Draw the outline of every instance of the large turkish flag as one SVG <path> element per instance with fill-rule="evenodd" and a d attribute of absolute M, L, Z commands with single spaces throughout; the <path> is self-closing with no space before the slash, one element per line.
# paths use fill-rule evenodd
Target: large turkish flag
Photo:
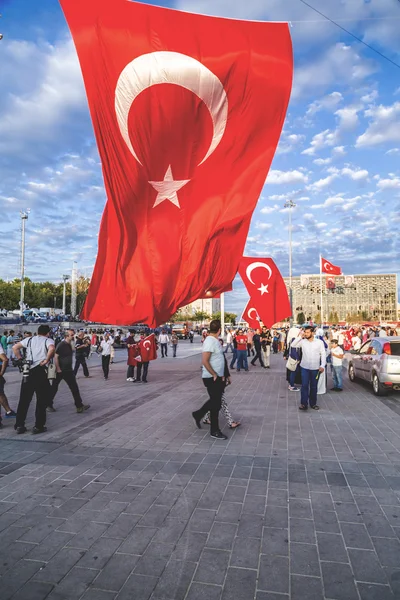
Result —
<path fill-rule="evenodd" d="M 264 326 L 270 327 L 291 315 L 291 308 L 286 285 L 278 268 L 274 261 L 270 258 L 257 258 L 243 257 L 239 268 L 239 272 L 250 296 L 251 305 L 254 306 Z"/>
<path fill-rule="evenodd" d="M 120 324 L 143 322 L 153 325 L 162 323 L 179 308 L 210 292 L 217 294 L 227 288 L 236 274 L 245 243 L 252 214 L 265 181 L 281 132 L 290 95 L 293 66 L 290 33 L 286 23 L 245 22 L 197 15 L 121 0 L 60 0 L 78 52 L 103 170 L 107 199 L 100 229 L 97 260 L 82 316 L 89 320 Z"/>

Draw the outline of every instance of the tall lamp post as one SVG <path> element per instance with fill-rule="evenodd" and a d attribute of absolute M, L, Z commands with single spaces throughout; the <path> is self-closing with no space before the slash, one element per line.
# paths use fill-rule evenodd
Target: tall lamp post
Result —
<path fill-rule="evenodd" d="M 20 211 L 21 225 L 21 276 L 20 299 L 20 305 L 21 315 L 23 310 L 24 304 L 24 283 L 25 261 L 25 225 L 28 218 L 29 213 L 29 209 L 25 211 Z"/>
<path fill-rule="evenodd" d="M 63 280 L 63 293 L 62 310 L 64 317 L 66 313 L 66 282 L 69 280 L 70 276 L 68 275 L 64 275 L 62 276 Z"/>
<path fill-rule="evenodd" d="M 292 327 L 293 323 L 293 301 L 292 278 L 292 209 L 297 206 L 292 199 L 285 201 L 284 208 L 288 208 L 289 218 L 289 297 L 291 309 L 291 313 L 290 324 Z"/>

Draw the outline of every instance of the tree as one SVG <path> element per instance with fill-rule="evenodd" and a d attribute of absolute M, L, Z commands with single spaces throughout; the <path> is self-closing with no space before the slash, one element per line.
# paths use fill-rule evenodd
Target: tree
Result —
<path fill-rule="evenodd" d="M 319 312 L 317 312 L 314 317 L 314 322 L 317 323 L 321 323 L 321 313 Z"/>
<path fill-rule="evenodd" d="M 236 321 L 237 315 L 233 313 L 225 312 L 224 315 L 225 319 L 225 324 L 229 324 L 235 325 Z M 221 320 L 221 313 L 220 311 L 212 314 L 212 319 L 215 320 Z"/>
<path fill-rule="evenodd" d="M 173 322 L 190 321 L 193 319 L 193 315 L 187 312 L 184 312 L 180 309 L 170 317 L 170 321 Z"/>
<path fill-rule="evenodd" d="M 299 312 L 297 316 L 297 324 L 303 325 L 304 324 L 306 320 L 305 316 L 303 312 Z"/>
<path fill-rule="evenodd" d="M 204 320 L 208 320 L 210 319 L 210 315 L 207 312 L 203 311 L 196 311 L 193 316 L 193 319 L 197 322 L 203 322 Z"/>

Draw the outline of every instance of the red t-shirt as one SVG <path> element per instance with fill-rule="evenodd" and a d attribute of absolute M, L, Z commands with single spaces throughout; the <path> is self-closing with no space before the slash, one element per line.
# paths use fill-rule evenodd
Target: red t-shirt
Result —
<path fill-rule="evenodd" d="M 237 337 L 236 335 L 237 349 L 238 350 L 247 350 L 247 336 L 245 335 L 238 335 Z"/>

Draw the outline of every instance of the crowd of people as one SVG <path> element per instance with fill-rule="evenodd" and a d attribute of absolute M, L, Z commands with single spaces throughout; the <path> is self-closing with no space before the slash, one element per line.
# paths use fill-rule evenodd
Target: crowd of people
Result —
<path fill-rule="evenodd" d="M 143 332 L 138 335 L 132 328 L 126 336 L 122 330 L 83 329 L 77 332 L 70 328 L 64 330 L 59 326 L 51 327 L 42 323 L 34 334 L 28 331 L 20 333 L 10 330 L 0 335 L 0 405 L 4 410 L 6 419 L 15 419 L 15 430 L 20 434 L 27 432 L 25 421 L 34 393 L 37 399 L 33 434 L 46 432 L 46 412 L 56 412 L 55 401 L 60 383 L 64 380 L 71 392 L 77 413 L 83 413 L 91 407 L 83 401 L 76 378 L 81 368 L 85 377 L 91 377 L 87 361 L 93 353 L 100 354 L 104 380 L 108 381 L 116 346 L 124 345 L 127 349 L 127 366 L 126 381 L 130 383 L 148 383 L 149 362 L 157 357 L 156 348 L 160 349 L 162 358 L 168 357 L 168 349 L 172 347 L 172 356 L 176 358 L 179 340 L 176 334 L 163 327 L 152 344 L 147 343 L 150 337 Z M 316 395 L 325 393 L 327 384 L 327 366 L 329 364 L 333 382 L 333 391 L 340 392 L 344 386 L 342 377 L 344 353 L 350 349 L 359 350 L 364 343 L 373 337 L 400 335 L 400 330 L 393 326 L 387 327 L 364 326 L 319 328 L 311 325 L 270 329 L 262 325 L 259 329 L 229 328 L 222 337 L 220 321 L 215 320 L 200 332 L 202 344 L 202 377 L 210 399 L 193 416 L 198 427 L 209 423 L 211 436 L 218 439 L 226 439 L 219 426 L 218 416 L 221 408 L 231 429 L 240 426 L 240 422 L 233 419 L 226 402 L 225 389 L 231 383 L 230 369 L 249 371 L 250 367 L 270 368 L 270 355 L 281 353 L 286 362 L 286 370 L 289 392 L 300 392 L 300 410 L 319 409 Z M 5 393 L 5 372 L 11 363 L 23 372 L 17 411 L 12 410 Z M 194 330 L 188 336 L 193 343 Z"/>

